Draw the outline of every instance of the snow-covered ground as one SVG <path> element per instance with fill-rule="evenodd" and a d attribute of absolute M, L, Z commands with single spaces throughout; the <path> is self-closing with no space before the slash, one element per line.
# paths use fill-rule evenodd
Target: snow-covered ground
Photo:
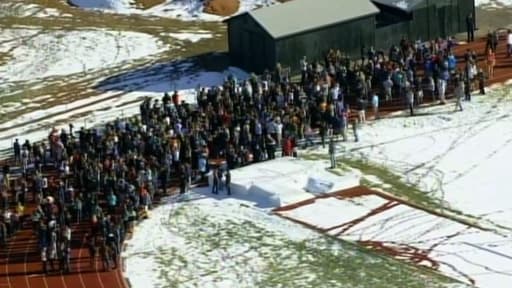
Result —
<path fill-rule="evenodd" d="M 409 266 L 401 264 L 389 258 L 379 257 L 359 250 L 355 247 L 332 239 L 296 224 L 267 213 L 267 210 L 255 208 L 253 202 L 237 199 L 236 196 L 227 198 L 223 195 L 212 197 L 208 189 L 198 189 L 183 198 L 168 199 L 166 204 L 153 210 L 149 219 L 144 221 L 137 227 L 122 256 L 126 267 L 125 275 L 133 288 L 151 287 L 233 287 L 242 288 L 265 287 L 317 287 L 322 288 L 355 287 L 463 287 L 442 285 L 443 281 L 433 276 L 424 274 Z"/>
<path fill-rule="evenodd" d="M 189 33 L 181 32 L 179 33 L 168 33 L 169 36 L 175 38 L 179 40 L 185 41 L 189 41 L 193 43 L 197 42 L 203 39 L 213 38 L 211 37 L 213 36 L 209 33 Z"/>
<path fill-rule="evenodd" d="M 418 111 L 425 116 L 409 117 L 391 117 L 366 126 L 362 131 L 362 142 L 357 145 L 348 145 L 347 149 L 355 149 L 351 154 L 355 157 L 364 157 L 400 173 L 407 182 L 416 183 L 425 191 L 433 191 L 458 210 L 481 216 L 500 225 L 512 228 L 512 206 L 510 194 L 505 192 L 509 184 L 507 167 L 512 156 L 512 122 L 510 117 L 512 112 L 512 94 L 509 87 L 493 91 L 483 97 L 475 97 L 471 103 L 465 103 L 464 112 L 454 112 L 454 105 L 432 107 Z"/>
<path fill-rule="evenodd" d="M 4 2 L 0 4 L 0 17 L 8 16 L 13 17 L 21 17 L 19 18 L 26 17 L 58 17 L 56 16 L 65 17 L 69 17 L 73 15 L 62 13 L 56 9 L 52 8 L 44 7 L 39 5 L 16 2 Z"/>
<path fill-rule="evenodd" d="M 34 29 L 0 29 L 0 39 L 3 43 L 0 47 L 0 52 L 9 52 L 9 60 L 5 64 L 0 66 L 0 82 L 7 83 L 11 81 L 23 81 L 43 78 L 51 76 L 66 75 L 81 72 L 90 72 L 95 69 L 104 68 L 147 56 L 155 54 L 165 49 L 164 45 L 154 36 L 142 33 L 101 30 L 59 31 L 46 32 Z"/>
<path fill-rule="evenodd" d="M 345 240 L 369 244 L 365 245 L 377 249 L 381 246 L 392 249 L 398 258 L 436 269 L 444 274 L 464 282 L 470 285 L 474 284 L 478 287 L 500 287 L 504 283 L 512 283 L 512 240 L 508 237 L 481 230 L 393 201 L 387 200 L 376 195 L 370 195 L 341 200 L 336 198 L 317 199 L 314 203 L 280 213 L 285 216 L 322 229 L 327 233 Z"/>
<path fill-rule="evenodd" d="M 429 252 L 446 266 L 441 265 L 441 270 L 449 275 L 459 274 L 459 279 L 466 274 L 477 282 L 478 287 L 500 287 L 504 283 L 512 283 L 512 272 L 509 268 L 512 263 L 512 195 L 508 193 L 510 185 L 508 167 L 512 158 L 512 95 L 510 86 L 490 91 L 487 96 L 474 97 L 472 103 L 464 102 L 464 112 L 454 112 L 454 104 L 424 108 L 417 111 L 418 116 L 410 117 L 403 113 L 397 113 L 387 118 L 369 124 L 361 129 L 361 142 L 342 144 L 343 157 L 358 159 L 366 159 L 401 176 L 402 180 L 419 186 L 423 191 L 432 191 L 434 197 L 442 199 L 454 209 L 470 215 L 481 217 L 480 224 L 492 228 L 499 233 L 481 231 L 404 206 L 399 206 L 355 226 L 353 232 L 341 237 L 350 240 L 379 241 L 412 246 L 426 249 L 444 237 L 444 241 Z M 310 211 L 297 211 L 295 217 L 320 227 L 341 224 L 355 219 L 383 203 L 371 201 L 349 209 L 320 201 L 319 206 Z M 327 211 L 329 207 L 337 211 L 349 211 L 335 220 L 320 213 Z M 349 202 L 337 203 L 343 206 L 354 204 Z M 326 153 L 325 149 L 317 149 L 317 153 Z"/>
<path fill-rule="evenodd" d="M 187 21 L 191 20 L 198 21 L 219 21 L 225 18 L 223 17 L 206 13 L 203 12 L 204 6 L 202 0 L 167 0 L 161 4 L 145 10 L 139 9 L 133 5 L 133 1 L 127 0 L 69 0 L 75 5 L 83 8 L 100 10 L 108 12 L 132 14 L 139 14 L 151 16 L 157 16 L 175 18 Z M 275 0 L 240 0 L 240 5 L 238 13 L 249 11 L 258 7 L 274 5 L 279 2 Z"/>

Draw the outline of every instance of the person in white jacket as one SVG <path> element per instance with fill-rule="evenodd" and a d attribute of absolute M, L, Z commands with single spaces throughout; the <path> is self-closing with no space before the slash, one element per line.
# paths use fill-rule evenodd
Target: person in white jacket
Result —
<path fill-rule="evenodd" d="M 509 29 L 507 32 L 508 33 L 507 38 L 507 53 L 508 57 L 511 57 L 512 55 L 512 30 Z"/>

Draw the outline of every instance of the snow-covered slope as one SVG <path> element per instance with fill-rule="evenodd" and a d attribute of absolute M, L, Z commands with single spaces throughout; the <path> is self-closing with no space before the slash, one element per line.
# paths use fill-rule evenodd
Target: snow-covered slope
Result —
<path fill-rule="evenodd" d="M 0 48 L 0 52 L 9 52 L 11 57 L 9 61 L 0 67 L 0 80 L 7 81 L 25 81 L 52 76 L 73 74 L 79 72 L 88 72 L 92 69 L 104 68 L 130 60 L 137 59 L 163 51 L 165 47 L 158 39 L 148 34 L 132 32 L 123 32 L 104 30 L 76 31 L 55 31 L 47 33 L 42 33 L 38 30 L 22 29 L 1 29 L 0 41 L 4 41 Z"/>
<path fill-rule="evenodd" d="M 102 10 L 106 12 L 151 15 L 164 17 L 177 18 L 184 20 L 218 21 L 223 19 L 223 17 L 206 13 L 203 12 L 204 5 L 203 7 L 204 0 L 167 0 L 161 4 L 145 10 L 136 8 L 132 0 L 70 0 L 71 3 L 79 7 L 87 9 L 93 9 Z M 275 0 L 240 0 L 240 6 L 238 13 L 251 10 L 263 6 L 275 5 L 279 2 Z"/>

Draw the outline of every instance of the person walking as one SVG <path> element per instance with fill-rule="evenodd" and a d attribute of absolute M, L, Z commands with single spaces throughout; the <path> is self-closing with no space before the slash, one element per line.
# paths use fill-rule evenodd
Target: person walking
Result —
<path fill-rule="evenodd" d="M 7 228 L 5 224 L 3 219 L 0 218 L 0 248 L 6 247 L 5 246 L 7 242 Z"/>
<path fill-rule="evenodd" d="M 493 49 L 491 48 L 489 48 L 487 54 L 487 70 L 488 78 L 491 79 L 493 78 L 494 74 L 494 69 L 496 62 L 495 53 Z"/>
<path fill-rule="evenodd" d="M 231 195 L 231 174 L 229 169 L 228 167 L 225 173 L 225 186 L 227 191 L 227 195 Z"/>
<path fill-rule="evenodd" d="M 21 161 L 21 146 L 18 139 L 15 139 L 15 142 L 13 143 L 14 159 L 16 164 L 19 164 Z"/>
<path fill-rule="evenodd" d="M 466 22 L 467 38 L 467 42 L 473 42 L 474 40 L 475 23 L 474 18 L 472 13 L 469 13 L 467 17 L 466 18 Z"/>
<path fill-rule="evenodd" d="M 335 145 L 334 140 L 335 139 L 331 138 L 329 144 L 328 151 L 330 158 L 331 165 L 331 169 L 335 169 L 336 167 L 336 159 L 335 155 L 336 151 L 335 150 Z"/>
<path fill-rule="evenodd" d="M 512 30 L 510 29 L 508 30 L 507 31 L 507 57 L 511 57 L 512 55 Z"/>
<path fill-rule="evenodd" d="M 499 35 L 497 30 L 494 30 L 492 34 L 492 49 L 493 51 L 497 51 L 497 49 L 499 42 Z"/>
<path fill-rule="evenodd" d="M 58 242 L 57 235 L 56 226 L 49 225 L 50 232 L 49 233 L 49 245 L 47 251 L 47 257 L 52 271 L 55 270 L 55 261 L 58 260 L 58 249 L 57 251 L 58 246 Z"/>
<path fill-rule="evenodd" d="M 100 247 L 100 254 L 102 261 L 103 267 L 103 271 L 110 271 L 110 270 L 112 267 L 112 262 L 111 255 L 112 255 L 111 251 L 111 247 L 107 245 L 106 241 L 103 237 L 100 241 L 101 242 Z"/>
<path fill-rule="evenodd" d="M 217 168 L 212 171 L 212 178 L 213 176 L 212 183 L 212 194 L 218 194 L 219 188 L 219 182 L 220 180 L 218 171 L 219 169 Z"/>
<path fill-rule="evenodd" d="M 456 82 L 457 82 L 455 90 L 456 103 L 455 104 L 455 111 L 460 110 L 458 111 L 463 111 L 462 103 L 462 99 L 464 96 L 464 89 L 465 91 L 464 85 L 465 87 L 463 79 L 461 77 L 457 77 Z"/>
<path fill-rule="evenodd" d="M 70 273 L 70 263 L 71 251 L 70 242 L 71 241 L 66 238 L 64 238 L 61 242 L 59 247 L 60 251 L 60 269 L 63 273 L 67 274 Z"/>
<path fill-rule="evenodd" d="M 359 141 L 358 126 L 358 121 L 355 117 L 353 120 L 352 118 L 352 128 L 355 140 L 355 142 L 358 142 Z"/>
<path fill-rule="evenodd" d="M 97 250 L 96 243 L 94 235 L 86 235 L 86 237 L 85 239 L 89 254 L 90 260 L 90 265 L 92 268 L 96 268 L 96 260 Z"/>
<path fill-rule="evenodd" d="M 465 78 L 464 76 L 464 82 L 463 80 L 464 88 L 464 100 L 467 101 L 471 101 L 471 86 L 472 80 L 467 74 Z"/>
<path fill-rule="evenodd" d="M 366 122 L 366 117 L 365 113 L 366 107 L 366 101 L 361 97 L 359 97 L 358 101 L 357 105 L 358 104 L 357 108 L 359 121 L 361 124 L 365 124 Z"/>
<path fill-rule="evenodd" d="M 407 106 L 410 112 L 410 116 L 414 116 L 414 92 L 411 86 L 408 86 L 406 89 L 406 96 Z"/>
<path fill-rule="evenodd" d="M 478 82 L 480 95 L 485 95 L 485 81 L 486 77 L 485 76 L 482 68 L 480 68 L 477 74 L 477 78 Z"/>
<path fill-rule="evenodd" d="M 372 97 L 372 102 L 373 114 L 374 120 L 379 119 L 379 97 L 377 93 L 374 93 Z"/>
<path fill-rule="evenodd" d="M 386 102 L 388 102 L 392 99 L 393 81 L 391 80 L 391 76 L 389 75 L 386 80 L 383 81 L 382 85 L 383 85 L 385 97 L 384 98 Z"/>

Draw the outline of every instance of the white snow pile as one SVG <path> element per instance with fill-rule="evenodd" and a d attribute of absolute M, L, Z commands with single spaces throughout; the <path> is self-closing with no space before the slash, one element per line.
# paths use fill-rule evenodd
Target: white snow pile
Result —
<path fill-rule="evenodd" d="M 139 14 L 151 16 L 157 16 L 175 18 L 187 21 L 191 20 L 214 21 L 219 21 L 223 19 L 223 17 L 206 13 L 203 12 L 204 6 L 204 0 L 167 0 L 161 4 L 145 10 L 139 9 L 134 5 L 134 1 L 130 0 L 70 0 L 71 3 L 79 7 L 87 9 L 101 10 L 101 11 L 118 13 L 135 14 Z M 273 5 L 279 3 L 275 0 L 240 0 L 240 7 L 237 13 L 239 13 L 252 10 L 258 7 Z"/>
<path fill-rule="evenodd" d="M 193 43 L 200 41 L 204 39 L 212 38 L 214 36 L 210 33 L 193 33 L 181 32 L 179 33 L 167 33 L 166 35 L 177 39 L 183 41 L 189 41 Z"/>
<path fill-rule="evenodd" d="M 257 200 L 260 207 L 275 208 L 314 198 L 319 194 L 338 191 L 358 186 L 360 181 L 360 174 L 346 172 L 343 176 L 336 175 L 326 170 L 330 165 L 329 161 L 316 161 L 301 159 L 290 157 L 283 157 L 268 161 L 254 164 L 231 171 L 231 189 L 233 193 L 245 199 Z M 212 174 L 209 178 L 210 187 L 213 181 Z"/>
<path fill-rule="evenodd" d="M 0 39 L 3 43 L 0 47 L 0 52 L 5 52 L 9 54 L 9 61 L 0 67 L 0 82 L 34 80 L 52 76 L 67 75 L 80 72 L 91 72 L 91 70 L 109 67 L 115 65 L 121 64 L 126 61 L 137 59 L 155 54 L 166 49 L 159 39 L 148 34 L 133 32 L 126 32 L 103 30 L 75 31 L 54 31 L 41 33 L 41 30 L 19 29 L 1 29 Z"/>

